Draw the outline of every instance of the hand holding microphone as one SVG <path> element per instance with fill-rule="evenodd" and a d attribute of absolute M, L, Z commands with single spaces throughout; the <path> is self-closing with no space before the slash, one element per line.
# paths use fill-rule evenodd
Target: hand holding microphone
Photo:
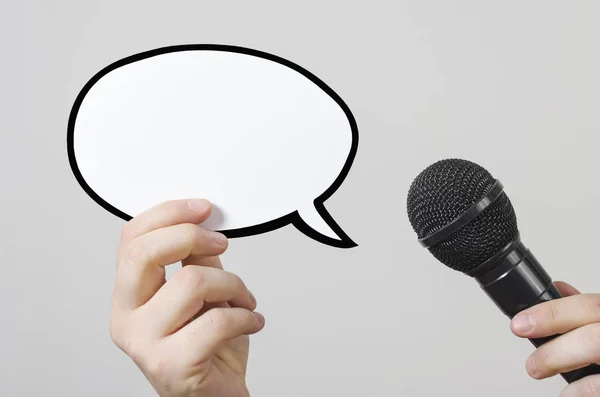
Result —
<path fill-rule="evenodd" d="M 562 373 L 575 370 L 600 361 L 600 294 L 582 294 L 570 285 L 562 282 L 555 282 L 556 286 L 563 298 L 541 303 L 519 313 L 511 320 L 511 329 L 515 335 L 524 338 L 543 338 L 559 334 L 559 336 L 540 346 L 526 361 L 527 372 L 535 379 L 543 379 Z M 570 384 L 563 391 L 559 397 L 600 397 L 600 375 L 585 377 Z"/>
<path fill-rule="evenodd" d="M 600 300 L 597 296 L 577 294 L 573 288 L 565 284 L 558 284 L 560 291 L 545 270 L 521 240 L 514 210 L 501 182 L 479 165 L 465 160 L 449 159 L 431 164 L 415 178 L 408 193 L 407 206 L 409 220 L 421 243 L 442 263 L 475 279 L 503 313 L 512 319 L 513 332 L 530 340 L 538 348 L 527 366 L 531 375 L 540 378 L 559 373 L 570 384 L 565 390 L 565 394 L 580 389 L 592 390 L 590 385 L 600 385 L 600 366 L 594 363 L 600 360 L 600 332 L 595 322 L 600 321 Z M 534 325 L 527 331 L 527 319 L 532 319 Z"/>

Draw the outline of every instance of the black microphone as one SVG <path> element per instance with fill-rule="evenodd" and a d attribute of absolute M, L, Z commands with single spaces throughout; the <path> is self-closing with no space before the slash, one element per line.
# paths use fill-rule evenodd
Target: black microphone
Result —
<path fill-rule="evenodd" d="M 474 278 L 505 315 L 511 319 L 519 312 L 542 302 L 562 297 L 545 270 L 521 240 L 514 209 L 501 183 L 482 167 L 470 161 L 459 159 L 445 159 L 432 164 L 419 174 L 412 183 L 407 198 L 407 209 L 409 220 L 421 244 L 429 250 L 431 254 L 448 267 Z M 592 364 L 561 375 L 569 384 L 590 374 L 600 374 L 600 365 Z M 529 339 L 537 347 L 558 336 L 554 335 L 545 338 Z"/>

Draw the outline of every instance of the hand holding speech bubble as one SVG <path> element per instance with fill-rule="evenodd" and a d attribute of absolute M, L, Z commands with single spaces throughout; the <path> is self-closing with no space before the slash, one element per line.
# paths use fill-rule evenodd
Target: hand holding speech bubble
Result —
<path fill-rule="evenodd" d="M 67 145 L 71 168 L 79 183 L 90 197 L 113 214 L 127 221 L 146 209 L 168 199 L 207 198 L 216 208 L 203 226 L 223 233 L 231 238 L 260 234 L 291 224 L 308 236 L 324 244 L 344 248 L 356 246 L 330 216 L 323 204 L 339 187 L 347 175 L 357 152 L 358 130 L 352 113 L 340 97 L 322 81 L 298 65 L 274 55 L 241 47 L 208 44 L 167 47 L 134 55 L 116 62 L 102 70 L 87 83 L 76 99 L 69 119 Z"/>

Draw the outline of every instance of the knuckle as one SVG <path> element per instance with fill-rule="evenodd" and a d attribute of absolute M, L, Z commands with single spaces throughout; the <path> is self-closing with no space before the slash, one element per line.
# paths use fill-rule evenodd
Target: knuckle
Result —
<path fill-rule="evenodd" d="M 170 215 L 173 208 L 173 204 L 172 201 L 165 201 L 160 204 L 160 208 L 163 213 L 168 216 L 169 215 Z"/>
<path fill-rule="evenodd" d="M 241 277 L 234 273 L 228 272 L 226 272 L 228 276 L 229 277 L 230 277 L 235 286 L 236 289 L 246 289 L 246 286 L 244 282 L 241 278 Z"/>
<path fill-rule="evenodd" d="M 122 335 L 120 327 L 116 324 L 115 320 L 111 320 L 109 332 L 110 332 L 110 336 L 113 343 L 120 348 L 123 348 L 122 337 Z"/>
<path fill-rule="evenodd" d="M 198 239 L 199 234 L 201 229 L 196 225 L 189 223 L 187 223 L 182 226 L 185 228 L 187 241 L 188 242 L 188 246 L 193 247 L 193 246 Z"/>
<path fill-rule="evenodd" d="M 135 363 L 139 365 L 143 360 L 143 354 L 145 350 L 142 345 L 141 341 L 135 338 L 127 337 L 127 335 L 121 334 L 120 337 L 120 344 L 119 346 L 123 352 L 129 356 Z"/>
<path fill-rule="evenodd" d="M 126 223 L 121 230 L 121 240 L 126 240 L 131 234 L 131 221 L 130 221 Z"/>
<path fill-rule="evenodd" d="M 217 308 L 213 308 L 206 313 L 207 316 L 208 326 L 212 329 L 218 332 L 221 332 L 227 329 L 230 323 L 229 317 L 223 309 Z"/>
<path fill-rule="evenodd" d="M 552 370 L 552 365 L 548 351 L 542 347 L 537 349 L 537 351 L 533 355 L 533 359 L 535 364 L 536 372 L 539 374 L 543 374 L 548 372 Z"/>
<path fill-rule="evenodd" d="M 121 258 L 122 262 L 137 262 L 142 256 L 142 254 L 140 248 L 134 243 L 130 243 L 123 249 Z"/>
<path fill-rule="evenodd" d="M 208 277 L 206 269 L 199 266 L 190 265 L 183 267 L 180 271 L 180 282 L 186 287 L 192 290 L 200 289 L 204 288 L 208 281 Z"/>
<path fill-rule="evenodd" d="M 165 218 L 170 219 L 174 217 L 178 217 L 184 214 L 187 207 L 182 205 L 185 201 L 177 200 L 169 200 L 163 202 L 159 205 L 159 209 L 161 210 Z"/>
<path fill-rule="evenodd" d="M 112 315 L 110 322 L 110 334 L 113 341 L 116 345 L 140 367 L 146 364 L 147 357 L 151 354 L 151 348 L 153 344 L 152 340 L 147 333 L 139 327 L 139 321 L 128 316 L 118 315 Z"/>
<path fill-rule="evenodd" d="M 255 328 L 253 327 L 257 324 L 257 320 L 253 312 L 252 312 L 248 310 L 244 311 L 244 317 L 245 323 L 248 327 Z"/>
<path fill-rule="evenodd" d="M 596 319 L 600 318 L 600 294 L 593 294 L 588 296 L 586 308 L 590 317 Z"/>
<path fill-rule="evenodd" d="M 149 350 L 148 345 L 144 339 L 140 338 L 134 338 L 128 337 L 124 342 L 122 349 L 131 359 L 136 364 L 141 367 L 147 367 L 149 358 L 148 357 Z"/>
<path fill-rule="evenodd" d="M 146 262 L 148 258 L 148 253 L 139 244 L 133 241 L 125 247 L 122 254 L 121 258 L 121 262 L 125 264 L 141 264 Z"/>
<path fill-rule="evenodd" d="M 549 301 L 547 307 L 547 312 L 550 322 L 554 322 L 558 321 L 560 316 L 557 301 Z"/>
<path fill-rule="evenodd" d="M 123 227 L 121 231 L 120 239 L 122 243 L 123 242 L 128 241 L 132 235 L 132 230 L 131 221 L 128 221 Z"/>
<path fill-rule="evenodd" d="M 153 354 L 152 356 L 146 359 L 143 365 L 147 372 L 153 380 L 157 381 L 162 384 L 166 384 L 167 382 L 170 365 L 167 359 L 164 355 L 158 354 Z"/>

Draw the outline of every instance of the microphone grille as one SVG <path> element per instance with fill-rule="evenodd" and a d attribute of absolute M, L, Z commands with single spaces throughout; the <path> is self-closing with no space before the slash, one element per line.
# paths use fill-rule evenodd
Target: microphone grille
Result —
<path fill-rule="evenodd" d="M 495 183 L 493 176 L 482 167 L 470 161 L 458 159 L 448 159 L 439 161 L 429 166 L 415 178 L 410 188 L 407 200 L 407 208 L 409 220 L 419 239 L 426 237 L 439 230 L 457 218 L 486 194 Z M 429 247 L 429 251 L 440 261 L 452 269 L 466 273 L 483 263 L 501 250 L 518 235 L 518 230 L 515 212 L 507 195 L 503 193 L 475 219 L 439 243 Z"/>

